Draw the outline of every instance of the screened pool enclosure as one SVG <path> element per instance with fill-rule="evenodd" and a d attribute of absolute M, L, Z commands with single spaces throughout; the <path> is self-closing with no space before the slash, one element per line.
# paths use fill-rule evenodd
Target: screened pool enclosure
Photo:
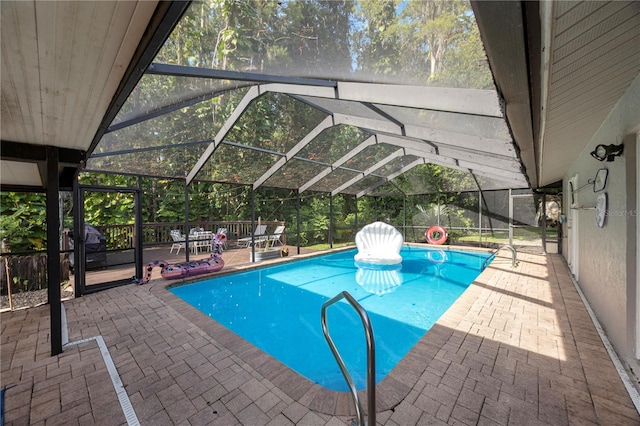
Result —
<path fill-rule="evenodd" d="M 163 243 L 169 245 L 168 228 L 177 228 L 187 234 L 191 228 L 237 227 L 231 234 L 236 239 L 246 238 L 260 221 L 285 225 L 286 244 L 297 247 L 351 243 L 358 229 L 376 219 L 395 225 L 409 242 L 424 242 L 426 228 L 437 223 L 450 229 L 450 242 L 492 245 L 508 243 L 543 247 L 547 238 L 555 241 L 554 225 L 558 219 L 558 203 L 528 189 L 533 171 L 526 168 L 522 153 L 528 149 L 515 142 L 503 99 L 495 87 L 472 10 L 467 2 L 290 1 L 276 2 L 193 2 L 100 139 L 94 142 L 81 176 L 107 173 L 140 178 L 126 189 L 140 198 L 135 228 L 122 249 L 136 249 L 140 260 L 142 246 Z M 166 193 L 154 189 L 153 198 L 174 197 L 174 209 L 184 209 L 171 224 L 154 213 L 163 207 L 145 200 L 150 191 L 143 189 L 143 181 L 165 182 L 178 181 L 181 189 Z M 84 186 L 82 176 L 79 191 L 118 191 L 117 187 Z M 202 208 L 203 194 L 214 194 L 209 207 Z"/>

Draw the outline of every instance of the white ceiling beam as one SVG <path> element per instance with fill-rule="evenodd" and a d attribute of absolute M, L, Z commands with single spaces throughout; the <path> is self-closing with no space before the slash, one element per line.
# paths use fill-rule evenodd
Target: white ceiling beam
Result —
<path fill-rule="evenodd" d="M 336 92 L 335 88 L 331 87 L 312 86 L 276 83 L 267 84 L 261 85 L 263 92 L 268 92 L 281 93 L 290 95 L 311 96 L 323 98 L 336 98 Z"/>
<path fill-rule="evenodd" d="M 501 183 L 501 188 L 510 188 L 514 189 L 519 188 L 528 188 L 529 186 L 526 179 L 509 179 L 502 177 L 493 175 L 490 173 L 482 171 L 468 170 L 469 172 L 474 174 L 474 175 L 490 179 Z"/>
<path fill-rule="evenodd" d="M 430 141 L 436 145 L 443 144 L 454 147 L 459 147 L 484 153 L 488 153 L 505 157 L 518 159 L 511 141 L 500 140 L 481 137 L 417 126 L 409 125 L 400 126 L 388 120 L 366 118 L 343 114 L 336 114 L 333 115 L 337 124 L 344 124 L 393 135 L 406 136 L 415 139 Z"/>
<path fill-rule="evenodd" d="M 523 183 L 527 188 L 525 177 L 515 177 L 511 176 L 509 177 L 496 175 L 489 171 L 482 169 L 470 169 L 463 166 L 457 165 L 453 165 L 442 163 L 439 160 L 429 161 L 428 162 L 464 172 L 468 173 L 472 173 L 481 176 L 510 184 L 505 186 L 515 188 L 522 187 Z"/>
<path fill-rule="evenodd" d="M 248 107 L 252 101 L 261 95 L 260 85 L 256 85 L 251 87 L 235 109 L 225 122 L 214 138 L 192 169 L 188 174 L 186 180 L 187 185 L 193 181 L 204 165 L 206 163 L 225 137 Z"/>
<path fill-rule="evenodd" d="M 459 160 L 478 161 L 482 161 L 483 164 L 489 164 L 499 169 L 508 170 L 517 172 L 522 170 L 522 166 L 518 159 L 476 150 L 467 150 L 449 145 L 439 144 L 438 147 L 438 154 L 446 157 L 455 158 Z"/>
<path fill-rule="evenodd" d="M 441 143 L 449 145 L 477 151 L 486 152 L 513 158 L 517 157 L 512 141 L 488 138 L 475 135 L 471 135 L 410 125 L 405 125 L 405 131 L 407 136 L 431 141 L 437 144 Z"/>
<path fill-rule="evenodd" d="M 385 119 L 375 119 L 362 117 L 351 115 L 336 113 L 334 113 L 336 124 L 348 125 L 365 129 L 370 129 L 381 132 L 385 132 L 402 135 L 403 133 L 401 126 Z"/>
<path fill-rule="evenodd" d="M 428 164 L 429 162 L 422 158 L 420 158 L 384 179 L 357 193 L 355 198 L 359 198 L 366 195 L 375 189 L 384 184 L 415 167 L 422 164 Z M 502 182 L 505 187 L 514 188 L 524 188 L 529 186 L 521 180 L 509 180 L 488 174 L 475 173 L 474 171 L 458 167 L 450 167 L 468 173 L 473 173 L 479 176 L 493 179 Z M 450 166 L 443 166 L 446 167 Z"/>
<path fill-rule="evenodd" d="M 419 158 L 405 166 L 399 170 L 389 175 L 385 178 L 373 185 L 363 190 L 356 194 L 356 198 L 359 198 L 365 195 L 371 191 L 377 188 L 385 183 L 390 181 L 404 173 L 419 165 L 428 163 L 424 158 Z"/>
<path fill-rule="evenodd" d="M 290 150 L 274 164 L 259 178 L 254 182 L 253 187 L 254 190 L 261 186 L 262 184 L 274 174 L 300 151 L 306 146 L 317 136 L 326 129 L 334 125 L 334 121 L 332 116 L 328 116 L 313 129 L 300 141 Z"/>
<path fill-rule="evenodd" d="M 379 104 L 399 106 L 451 112 L 504 118 L 502 105 L 496 91 L 488 90 L 432 87 L 344 82 L 338 82 L 338 98 L 340 99 Z"/>
<path fill-rule="evenodd" d="M 479 175 L 489 177 L 493 179 L 510 181 L 522 183 L 526 186 L 528 186 L 526 178 L 522 173 L 518 173 L 508 172 L 492 168 L 489 166 L 481 165 L 468 162 L 459 162 L 460 166 L 474 173 Z"/>
<path fill-rule="evenodd" d="M 332 191 L 330 195 L 334 196 L 350 186 L 374 172 L 376 170 L 382 167 L 387 164 L 394 159 L 399 157 L 405 155 L 405 149 L 399 149 L 388 156 L 367 169 L 360 174 L 351 179 Z"/>
<path fill-rule="evenodd" d="M 463 163 L 467 164 L 472 168 L 479 168 L 483 170 L 496 169 L 496 174 L 512 177 L 522 175 L 520 164 L 509 159 L 500 162 L 498 167 L 495 166 L 495 157 L 490 154 L 479 152 L 469 152 L 449 150 L 451 155 L 444 155 L 439 148 L 437 150 L 427 143 L 396 136 L 385 134 L 378 134 L 378 142 L 406 148 L 408 154 L 419 156 L 435 161 L 436 159 L 443 164 L 452 165 L 457 165 Z M 491 167 L 487 166 L 491 163 Z"/>
<path fill-rule="evenodd" d="M 456 161 L 469 161 L 484 164 L 490 164 L 497 169 L 520 173 L 522 170 L 521 164 L 515 159 L 499 155 L 476 150 L 466 150 L 449 145 L 439 144 L 434 148 L 432 144 L 422 140 L 382 133 L 377 133 L 378 142 L 408 148 L 414 149 L 432 154 L 436 154 L 447 161 L 451 160 Z"/>
<path fill-rule="evenodd" d="M 456 159 L 445 157 L 427 152 L 422 151 L 409 148 L 405 148 L 406 155 L 412 155 L 424 158 L 429 162 L 437 162 L 442 165 L 449 167 L 458 166 L 458 162 Z"/>
<path fill-rule="evenodd" d="M 405 151 L 407 155 L 411 155 L 420 156 L 424 158 L 429 162 L 460 170 L 467 171 L 472 170 L 478 174 L 489 174 L 493 177 L 498 177 L 502 179 L 515 180 L 525 180 L 524 175 L 518 172 L 513 172 L 505 170 L 496 169 L 486 164 L 466 161 L 461 161 L 454 159 L 407 148 Z M 481 158 L 477 159 L 481 161 Z"/>
<path fill-rule="evenodd" d="M 489 170 L 486 168 L 470 167 L 466 170 L 468 170 L 475 174 L 487 177 L 495 180 L 517 182 L 522 184 L 528 186 L 526 179 L 523 175 L 499 173 L 494 173 L 495 170 Z M 465 168 L 468 166 L 473 166 L 470 164 L 461 164 L 461 167 Z"/>
<path fill-rule="evenodd" d="M 264 90 L 282 93 L 313 96 L 327 98 L 394 106 L 416 108 L 502 118 L 504 117 L 502 103 L 496 91 L 490 90 L 430 87 L 348 82 L 337 82 L 337 88 L 299 85 L 282 83 L 263 84 Z"/>
<path fill-rule="evenodd" d="M 392 135 L 384 133 L 377 133 L 378 143 L 383 143 L 396 146 L 418 150 L 434 154 L 437 154 L 436 147 L 435 149 L 434 145 L 422 140 L 412 139 L 400 136 L 401 135 Z"/>
<path fill-rule="evenodd" d="M 326 168 L 321 172 L 311 179 L 302 185 L 299 189 L 299 194 L 305 191 L 316 183 L 322 179 L 334 170 L 342 165 L 347 161 L 368 147 L 378 143 L 377 138 L 374 134 L 350 151 L 344 155 L 330 166 Z"/>

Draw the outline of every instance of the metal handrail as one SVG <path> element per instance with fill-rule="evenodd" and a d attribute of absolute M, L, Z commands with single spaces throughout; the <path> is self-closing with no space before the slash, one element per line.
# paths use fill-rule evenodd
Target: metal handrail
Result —
<path fill-rule="evenodd" d="M 368 424 L 376 426 L 375 381 L 375 349 L 373 332 L 368 314 L 360 304 L 347 292 L 344 291 L 323 304 L 321 314 L 322 327 L 324 335 L 348 385 L 354 401 L 359 425 L 363 426 L 366 424 L 363 418 L 362 407 L 353 381 L 333 341 L 330 337 L 326 321 L 326 311 L 328 307 L 344 298 L 346 299 L 357 312 L 364 326 L 367 344 L 367 392 Z"/>
<path fill-rule="evenodd" d="M 487 262 L 495 256 L 501 249 L 506 248 L 510 249 L 512 253 L 512 267 L 516 267 L 516 259 L 517 253 L 516 249 L 512 246 L 508 244 L 504 244 L 494 251 L 492 253 L 484 262 L 482 266 L 482 270 L 483 270 L 487 267 Z"/>

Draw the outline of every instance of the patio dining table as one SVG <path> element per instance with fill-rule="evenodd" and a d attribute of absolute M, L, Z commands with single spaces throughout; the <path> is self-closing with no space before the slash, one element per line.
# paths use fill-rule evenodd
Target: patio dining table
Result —
<path fill-rule="evenodd" d="M 190 248 L 193 253 L 196 253 L 204 251 L 212 251 L 212 245 L 213 231 L 198 231 L 193 234 L 190 243 Z"/>

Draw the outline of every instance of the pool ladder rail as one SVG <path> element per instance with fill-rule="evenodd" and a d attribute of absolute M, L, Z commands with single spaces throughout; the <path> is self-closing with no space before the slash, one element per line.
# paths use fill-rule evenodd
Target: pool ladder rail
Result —
<path fill-rule="evenodd" d="M 333 354 L 348 385 L 355 405 L 357 418 L 353 420 L 352 425 L 356 425 L 363 426 L 367 424 L 376 426 L 375 379 L 375 348 L 373 332 L 369 316 L 362 306 L 347 292 L 343 291 L 323 304 L 321 314 L 322 327 L 324 335 Z M 343 299 L 344 298 L 356 310 L 364 326 L 367 345 L 367 409 L 368 411 L 367 422 L 365 422 L 361 405 L 356 388 L 350 375 L 329 333 L 326 318 L 326 312 L 329 306 Z"/>
<path fill-rule="evenodd" d="M 490 256 L 483 262 L 482 269 L 483 270 L 485 269 L 489 261 L 493 259 L 499 251 L 505 248 L 511 249 L 510 250 L 512 254 L 512 267 L 516 267 L 517 265 L 516 256 L 517 258 L 517 253 L 516 249 L 512 246 L 508 244 L 504 244 L 492 252 Z"/>

